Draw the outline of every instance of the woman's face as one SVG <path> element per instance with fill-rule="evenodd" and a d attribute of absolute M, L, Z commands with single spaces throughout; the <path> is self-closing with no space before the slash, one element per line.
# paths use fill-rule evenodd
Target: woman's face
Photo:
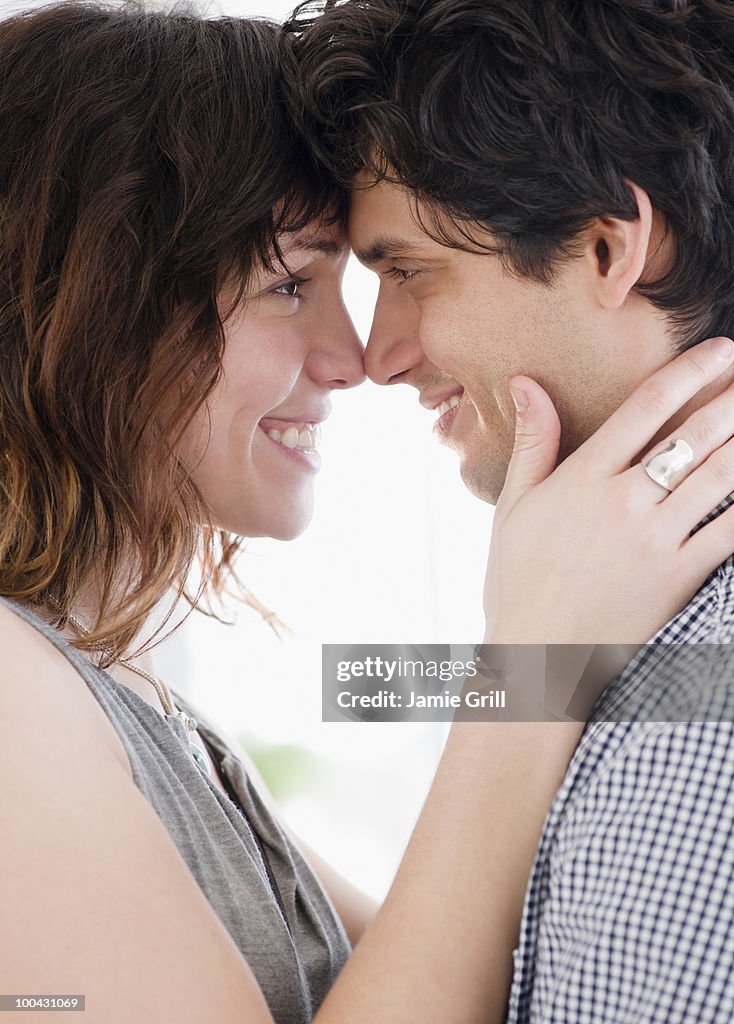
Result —
<path fill-rule="evenodd" d="M 312 516 L 314 479 L 320 464 L 318 449 L 322 424 L 329 414 L 331 389 L 353 387 L 365 379 L 362 347 L 342 301 L 341 282 L 348 253 L 345 231 L 339 226 L 317 226 L 280 240 L 291 273 L 261 271 L 248 287 L 248 299 L 225 322 L 226 342 L 221 380 L 186 432 L 180 454 L 209 506 L 214 525 L 240 535 L 292 539 L 304 529 Z M 220 297 L 221 312 L 225 313 L 235 292 L 224 291 Z"/>

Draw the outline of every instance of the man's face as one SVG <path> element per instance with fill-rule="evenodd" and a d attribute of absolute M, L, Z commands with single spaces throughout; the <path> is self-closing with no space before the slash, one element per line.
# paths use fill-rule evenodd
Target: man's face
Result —
<path fill-rule="evenodd" d="M 593 253 L 560 266 L 550 287 L 510 274 L 496 255 L 470 253 L 441 245 L 429 237 L 417 223 L 409 193 L 385 182 L 373 186 L 364 174 L 355 180 L 349 222 L 349 240 L 358 258 L 380 276 L 380 291 L 364 362 L 368 375 L 379 384 L 405 382 L 419 389 L 421 404 L 433 409 L 459 395 L 459 403 L 440 415 L 434 429 L 439 439 L 458 453 L 462 477 L 469 490 L 494 505 L 503 487 L 513 446 L 515 415 L 508 382 L 518 372 L 530 376 L 546 390 L 556 407 L 562 426 L 560 461 L 577 448 L 619 405 L 636 385 L 672 357 L 663 322 L 650 304 L 632 293 L 621 309 L 610 310 L 599 303 L 594 288 Z"/>

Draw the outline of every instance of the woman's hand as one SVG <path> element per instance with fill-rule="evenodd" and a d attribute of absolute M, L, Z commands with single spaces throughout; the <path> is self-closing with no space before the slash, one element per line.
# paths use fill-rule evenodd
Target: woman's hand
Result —
<path fill-rule="evenodd" d="M 515 448 L 495 514 L 485 585 L 486 638 L 490 643 L 592 645 L 620 645 L 627 655 L 605 681 L 688 602 L 706 578 L 734 549 L 734 506 L 691 537 L 693 528 L 734 489 L 734 385 L 693 413 L 661 443 L 645 451 L 657 433 L 693 397 L 731 366 L 734 348 L 728 339 L 712 339 L 684 352 L 641 384 L 599 430 L 556 468 L 561 424 L 548 394 L 529 377 L 514 377 L 511 382 L 528 396 L 529 408 L 517 415 Z M 688 441 L 695 459 L 678 475 L 672 493 L 651 479 L 635 458 L 644 449 L 647 457 L 664 449 L 676 437 Z"/>

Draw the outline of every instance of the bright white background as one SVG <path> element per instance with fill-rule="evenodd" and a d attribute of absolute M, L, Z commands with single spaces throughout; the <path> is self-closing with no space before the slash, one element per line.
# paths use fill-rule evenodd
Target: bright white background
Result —
<path fill-rule="evenodd" d="M 470 496 L 461 485 L 455 456 L 437 445 L 430 434 L 434 416 L 421 408 L 412 387 L 379 388 L 369 382 L 361 388 L 333 396 L 334 413 L 325 426 L 315 520 L 295 542 L 251 541 L 239 570 L 249 587 L 293 629 L 294 635 L 280 642 L 253 611 L 237 610 L 238 624 L 228 628 L 194 613 L 180 631 L 156 652 L 156 666 L 167 683 L 187 694 L 230 734 L 245 739 L 250 748 L 270 756 L 284 780 L 279 807 L 292 828 L 347 876 L 377 897 L 384 896 L 425 796 L 445 737 L 445 726 L 396 723 L 325 724 L 321 722 L 320 660 L 322 643 L 478 643 L 482 636 L 482 582 L 493 509 Z M 368 337 L 377 280 L 352 260 L 345 279 L 345 298 L 363 339 Z M 282 18 L 294 4 L 277 0 L 221 0 L 199 7 L 205 13 Z M 38 4 L 0 0 L 2 14 Z"/>

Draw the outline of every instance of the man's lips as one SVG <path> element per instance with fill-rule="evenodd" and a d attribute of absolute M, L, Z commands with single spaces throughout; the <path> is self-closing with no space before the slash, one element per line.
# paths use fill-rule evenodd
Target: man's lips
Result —
<path fill-rule="evenodd" d="M 464 390 L 461 386 L 455 386 L 451 388 L 440 391 L 427 391 L 420 394 L 419 401 L 424 408 L 431 410 L 436 410 L 456 396 L 460 398 Z"/>
<path fill-rule="evenodd" d="M 460 407 L 460 403 L 456 400 L 454 404 L 444 402 L 439 406 L 439 410 L 443 410 L 434 424 L 433 429 L 434 434 L 440 439 L 446 438 L 449 434 Z"/>

